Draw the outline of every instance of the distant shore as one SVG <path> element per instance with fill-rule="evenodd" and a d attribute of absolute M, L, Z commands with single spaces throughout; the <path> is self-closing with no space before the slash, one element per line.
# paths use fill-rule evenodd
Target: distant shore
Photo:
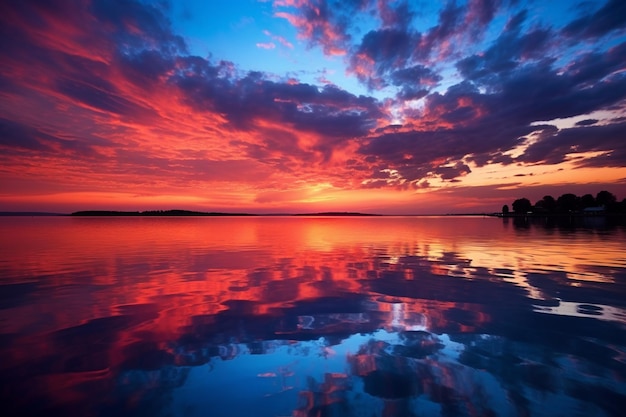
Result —
<path fill-rule="evenodd" d="M 184 210 L 172 210 L 140 211 L 121 211 L 92 210 L 88 211 L 80 211 L 69 214 L 71 216 L 381 216 L 378 214 L 373 214 L 354 212 L 321 212 L 309 213 L 287 214 L 264 214 L 221 212 L 208 212 Z"/>
<path fill-rule="evenodd" d="M 126 216 L 130 217 L 141 216 L 217 216 L 255 216 L 255 214 L 243 213 L 212 212 L 206 212 L 186 210 L 161 210 L 139 211 L 120 211 L 98 210 L 90 210 L 86 211 L 79 211 L 71 213 L 70 216 Z"/>

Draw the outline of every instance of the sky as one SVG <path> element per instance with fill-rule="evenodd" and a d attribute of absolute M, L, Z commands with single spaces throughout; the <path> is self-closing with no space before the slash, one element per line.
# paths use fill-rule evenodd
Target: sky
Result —
<path fill-rule="evenodd" d="M 591 1 L 472 0 L 464 1 L 300 0 L 161 1 L 115 0 L 3 0 L 0 5 L 0 211 L 69 212 L 88 209 L 133 210 L 181 209 L 262 213 L 353 211 L 389 214 L 492 212 L 522 196 L 534 202 L 546 195 L 597 193 L 604 189 L 626 199 L 626 4 L 623 0 Z"/>

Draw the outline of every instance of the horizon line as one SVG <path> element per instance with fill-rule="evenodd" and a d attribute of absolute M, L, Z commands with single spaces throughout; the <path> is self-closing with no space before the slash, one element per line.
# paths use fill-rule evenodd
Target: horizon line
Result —
<path fill-rule="evenodd" d="M 210 211 L 205 211 L 174 209 L 166 210 L 145 210 L 141 211 L 133 210 L 81 210 L 69 213 L 40 211 L 0 211 L 0 215 L 5 217 L 16 216 L 26 217 L 31 216 L 43 217 L 48 216 L 52 217 L 57 216 L 92 217 L 160 217 L 209 217 L 213 216 L 218 217 L 222 216 L 226 217 L 249 216 L 261 217 L 265 216 L 269 217 L 278 216 L 300 217 L 313 216 L 346 217 L 398 217 L 402 216 L 413 217 L 444 216 L 492 216 L 498 213 L 497 211 L 489 212 L 438 213 L 418 213 L 404 214 L 394 213 L 388 214 L 352 211 L 331 211 L 295 213 L 291 212 L 261 213 L 250 212 Z"/>

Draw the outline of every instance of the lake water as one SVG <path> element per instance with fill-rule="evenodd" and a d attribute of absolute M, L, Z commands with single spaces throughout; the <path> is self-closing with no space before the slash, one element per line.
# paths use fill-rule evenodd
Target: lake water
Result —
<path fill-rule="evenodd" d="M 152 416 L 621 416 L 626 402 L 626 227 L 595 219 L 589 224 L 565 227 L 481 217 L 275 217 L 147 218 L 0 217 L 0 405 L 4 415 Z"/>

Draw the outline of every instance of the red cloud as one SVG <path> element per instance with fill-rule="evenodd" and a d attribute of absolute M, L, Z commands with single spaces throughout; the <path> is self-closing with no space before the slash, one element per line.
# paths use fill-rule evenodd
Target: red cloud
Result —
<path fill-rule="evenodd" d="M 344 26 L 334 21 L 334 12 L 324 0 L 290 0 L 288 1 L 277 1 L 273 4 L 278 8 L 286 8 L 296 9 L 295 12 L 278 11 L 274 13 L 276 17 L 283 18 L 289 21 L 298 31 L 298 38 L 307 40 L 310 45 L 320 45 L 326 55 L 345 55 L 350 38 L 346 31 Z"/>

